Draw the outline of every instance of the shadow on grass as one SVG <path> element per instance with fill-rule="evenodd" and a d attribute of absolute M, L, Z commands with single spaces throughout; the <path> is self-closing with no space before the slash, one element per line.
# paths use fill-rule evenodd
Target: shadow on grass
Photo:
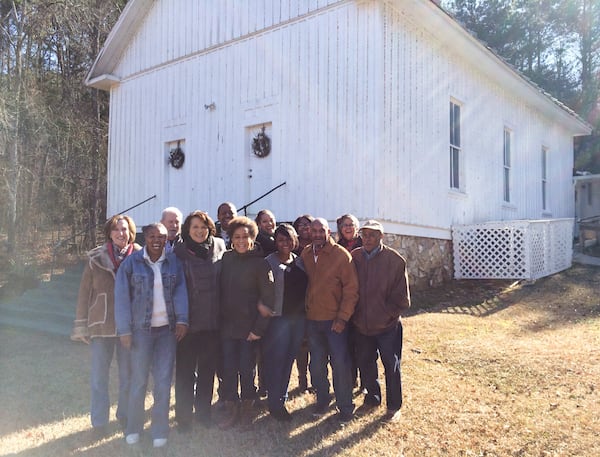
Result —
<path fill-rule="evenodd" d="M 411 291 L 411 307 L 403 316 L 408 317 L 423 313 L 441 313 L 465 314 L 483 316 L 498 311 L 502 304 L 498 298 L 514 284 L 515 280 L 457 280 L 441 286 L 424 290 Z"/>
<path fill-rule="evenodd" d="M 311 457 L 323 457 L 337 455 L 343 455 L 345 451 L 357 445 L 364 440 L 370 439 L 376 431 L 384 425 L 378 417 L 373 415 L 369 416 L 368 419 L 362 418 L 360 423 L 356 422 L 360 419 L 355 419 L 353 422 L 346 425 L 341 425 L 335 414 L 322 420 L 315 421 L 310 428 L 305 429 L 303 432 L 295 436 L 290 440 L 294 448 L 305 448 L 304 456 Z M 336 434 L 340 436 L 334 440 L 329 444 L 323 445 L 323 441 L 331 437 Z M 344 429 L 348 429 L 347 433 Z"/>
<path fill-rule="evenodd" d="M 414 307 L 406 313 L 406 317 L 422 313 L 439 313 L 469 315 L 477 317 L 487 317 L 518 304 L 526 309 L 537 312 L 536 320 L 525 325 L 524 329 L 531 331 L 539 331 L 544 329 L 570 325 L 574 323 L 600 316 L 600 301 L 597 297 L 597 292 L 600 287 L 600 267 L 585 265 L 575 265 L 567 270 L 533 281 L 493 280 L 467 280 L 455 281 L 445 286 L 425 291 L 418 291 L 413 294 Z"/>
<path fill-rule="evenodd" d="M 122 435 L 115 420 L 110 426 L 110 434 L 102 440 L 94 438 L 91 430 L 86 430 L 75 432 L 39 445 L 32 443 L 30 447 L 19 452 L 7 454 L 2 454 L 3 456 L 18 457 L 41 457 L 74 455 L 99 455 L 99 449 L 112 449 L 111 453 L 105 455 L 124 455 L 126 449 L 122 439 Z M 122 450 L 115 453 L 114 451 L 119 448 Z"/>
<path fill-rule="evenodd" d="M 239 426 L 224 432 L 214 427 L 207 429 L 195 424 L 191 434 L 181 434 L 172 426 L 167 449 L 160 451 L 153 450 L 148 425 L 139 446 L 130 447 L 126 444 L 115 420 L 110 423 L 110 436 L 100 441 L 95 439 L 89 427 L 88 395 L 89 357 L 88 348 L 56 337 L 49 338 L 45 335 L 15 331 L 0 337 L 1 351 L 19 352 L 13 362 L 2 356 L 1 363 L 4 387 L 0 389 L 0 401 L 5 409 L 0 441 L 1 455 L 24 457 L 76 455 L 81 456 L 178 456 L 268 456 L 299 455 L 313 457 L 343 455 L 351 448 L 368 439 L 382 427 L 378 414 L 364 415 L 342 428 L 332 407 L 326 418 L 314 420 L 311 415 L 315 396 L 303 394 L 290 401 L 293 420 L 289 425 L 274 421 L 263 409 L 256 409 L 256 419 L 250 428 Z M 45 398 L 44 411 L 37 411 L 35 406 L 43 403 Z M 116 384 L 116 377 L 111 372 L 111 384 Z M 19 418 L 10 422 L 8 415 Z M 150 412 L 146 411 L 147 422 Z"/>

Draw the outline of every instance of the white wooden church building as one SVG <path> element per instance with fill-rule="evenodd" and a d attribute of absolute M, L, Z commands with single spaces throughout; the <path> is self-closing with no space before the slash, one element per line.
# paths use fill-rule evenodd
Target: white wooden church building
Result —
<path fill-rule="evenodd" d="M 214 217 L 219 203 L 232 200 L 239 208 L 282 183 L 286 183 L 247 209 L 248 216 L 268 207 L 283 222 L 306 212 L 333 221 L 343 213 L 353 213 L 361 220 L 377 218 L 407 257 L 430 256 L 426 263 L 414 258 L 425 280 L 450 274 L 452 226 L 492 221 L 573 218 L 573 136 L 590 134 L 589 125 L 519 75 L 430 0 L 130 0 L 88 75 L 87 84 L 110 92 L 108 187 L 109 215 L 156 196 L 128 213 L 141 225 L 158 219 L 162 208 L 173 205 L 185 212 L 202 208 Z M 408 240 L 419 240 L 416 248 Z"/>

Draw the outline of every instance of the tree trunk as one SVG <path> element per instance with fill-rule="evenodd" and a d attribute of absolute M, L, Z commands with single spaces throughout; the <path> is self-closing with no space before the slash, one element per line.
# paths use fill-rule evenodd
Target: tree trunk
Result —
<path fill-rule="evenodd" d="M 13 116 L 11 146 L 9 149 L 9 155 L 8 196 L 9 202 L 8 206 L 7 251 L 9 255 L 15 253 L 15 245 L 17 241 L 18 202 L 20 194 L 19 188 L 21 179 L 20 156 L 21 138 L 20 140 L 22 99 L 23 82 L 22 65 L 23 29 L 23 19 L 19 20 L 15 3 L 12 2 L 12 10 L 17 28 L 15 35 L 14 46 L 15 63 L 13 75 L 14 107 L 14 112 Z"/>

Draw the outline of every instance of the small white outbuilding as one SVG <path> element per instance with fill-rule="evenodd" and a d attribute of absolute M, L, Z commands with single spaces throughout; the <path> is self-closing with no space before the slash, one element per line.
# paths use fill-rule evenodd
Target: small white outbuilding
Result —
<path fill-rule="evenodd" d="M 572 218 L 574 214 L 573 171 L 573 137 L 591 133 L 590 126 L 512 69 L 431 0 L 130 0 L 88 75 L 87 85 L 110 91 L 108 210 L 111 214 L 155 196 L 129 213 L 139 225 L 159 219 L 162 208 L 173 205 L 185 212 L 202 208 L 214 217 L 219 203 L 232 200 L 239 208 L 283 183 L 279 188 L 247 208 L 248 216 L 269 207 L 280 220 L 291 221 L 304 212 L 334 221 L 341 214 L 352 213 L 362 220 L 376 218 L 384 224 L 389 241 L 409 257 L 413 281 L 427 285 L 450 277 L 452 269 L 452 227 L 456 225 L 527 219 Z"/>

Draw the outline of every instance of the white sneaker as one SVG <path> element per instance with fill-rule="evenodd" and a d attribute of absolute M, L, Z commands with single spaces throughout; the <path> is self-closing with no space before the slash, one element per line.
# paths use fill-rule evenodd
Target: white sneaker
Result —
<path fill-rule="evenodd" d="M 153 440 L 153 447 L 156 448 L 164 447 L 167 443 L 167 438 L 158 438 Z"/>
<path fill-rule="evenodd" d="M 139 441 L 140 437 L 139 433 L 134 433 L 127 435 L 125 439 L 127 444 L 134 445 L 132 444 L 137 444 Z"/>

